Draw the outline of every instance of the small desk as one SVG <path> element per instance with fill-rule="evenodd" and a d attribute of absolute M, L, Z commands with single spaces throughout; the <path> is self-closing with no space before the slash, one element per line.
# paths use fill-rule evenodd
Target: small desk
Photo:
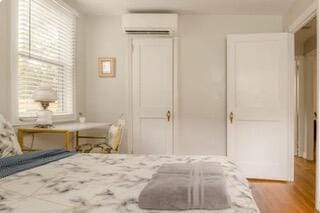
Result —
<path fill-rule="evenodd" d="M 18 140 L 20 145 L 22 149 L 26 151 L 30 151 L 30 149 L 26 149 L 24 146 L 24 137 L 26 134 L 45 133 L 60 134 L 64 134 L 64 145 L 66 150 L 71 150 L 72 146 L 71 139 L 71 135 L 72 133 L 76 133 L 76 144 L 78 147 L 79 137 L 80 139 L 79 132 L 80 131 L 92 129 L 106 128 L 111 124 L 107 123 L 99 123 L 89 122 L 83 123 L 75 122 L 73 123 L 66 123 L 54 124 L 54 127 L 50 128 L 40 128 L 28 127 L 18 128 Z"/>

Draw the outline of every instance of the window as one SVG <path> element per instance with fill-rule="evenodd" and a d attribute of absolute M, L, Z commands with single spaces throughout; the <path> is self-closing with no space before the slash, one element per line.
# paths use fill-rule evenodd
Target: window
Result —
<path fill-rule="evenodd" d="M 19 118 L 30 117 L 34 117 L 41 106 L 33 101 L 32 96 L 34 90 L 38 88 L 41 83 L 49 84 L 57 91 L 58 99 L 56 103 L 49 105 L 55 116 L 66 115 L 74 115 L 74 100 L 73 95 L 75 60 L 75 39 L 76 17 L 72 11 L 67 9 L 60 0 L 19 0 L 18 19 L 18 59 L 17 84 L 18 110 Z"/>

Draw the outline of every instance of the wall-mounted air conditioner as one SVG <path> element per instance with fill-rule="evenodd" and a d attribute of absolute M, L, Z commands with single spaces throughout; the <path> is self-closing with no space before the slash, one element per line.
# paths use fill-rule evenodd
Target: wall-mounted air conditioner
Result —
<path fill-rule="evenodd" d="M 131 14 L 127 14 L 122 16 L 122 27 L 124 32 L 130 34 L 160 34 L 169 35 L 177 33 L 178 25 L 178 15 L 176 14 L 155 14 L 137 13 L 133 13 Z"/>

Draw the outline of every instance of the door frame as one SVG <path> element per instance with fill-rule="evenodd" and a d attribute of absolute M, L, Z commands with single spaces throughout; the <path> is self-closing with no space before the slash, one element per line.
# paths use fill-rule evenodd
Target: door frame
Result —
<path fill-rule="evenodd" d="M 127 137 L 128 153 L 133 154 L 133 74 L 132 76 L 133 70 L 132 62 L 133 52 L 133 39 L 140 39 L 147 38 L 145 39 L 155 38 L 153 39 L 169 38 L 173 40 L 173 103 L 173 131 L 172 154 L 176 154 L 176 150 L 179 139 L 179 107 L 178 103 L 179 97 L 179 89 L 178 80 L 179 72 L 178 74 L 179 66 L 179 37 L 170 36 L 152 35 L 128 35 L 127 58 L 128 77 L 127 100 L 127 106 L 128 118 L 127 116 L 128 124 Z"/>
<path fill-rule="evenodd" d="M 319 74 L 320 68 L 319 64 L 320 60 L 320 47 L 319 43 L 320 33 L 320 26 L 319 19 L 320 13 L 319 8 L 318 1 L 314 1 L 304 12 L 302 12 L 288 28 L 287 32 L 292 33 L 294 38 L 294 34 L 315 17 L 317 17 L 317 76 L 318 74 L 317 82 L 318 104 L 317 102 L 318 108 L 318 112 L 320 112 L 320 85 L 319 87 L 320 76 Z M 316 209 L 319 210 L 320 208 L 320 193 L 319 189 L 320 185 L 320 175 L 319 170 L 320 162 L 319 155 L 320 157 L 319 137 L 317 137 L 316 144 L 317 144 L 316 153 L 317 158 L 316 159 L 316 185 L 315 192 L 316 190 L 315 203 Z M 317 135 L 319 135 L 320 129 L 319 125 L 317 125 Z M 294 156 L 292 164 L 292 165 L 294 169 Z M 297 130 L 295 128 L 295 134 Z M 295 63 L 293 60 L 293 64 Z M 294 140 L 293 143 L 295 143 Z M 294 173 L 291 174 L 294 175 Z M 296 100 L 296 95 L 295 98 Z"/>
<path fill-rule="evenodd" d="M 301 157 L 303 157 L 304 152 L 301 152 L 301 149 L 297 149 L 298 147 L 302 147 L 303 146 L 302 141 L 306 140 L 306 136 L 304 130 L 302 132 L 299 124 L 301 124 L 301 118 L 303 118 L 304 106 L 302 107 L 300 104 L 301 99 L 301 95 L 300 94 L 301 90 L 304 90 L 304 72 L 303 68 L 304 62 L 304 57 L 302 56 L 295 56 L 296 74 L 295 92 L 296 92 L 295 98 L 296 100 L 296 106 L 295 127 L 295 142 L 294 140 L 295 146 L 295 151 L 294 155 Z M 302 72 L 301 71 L 302 68 Z"/>

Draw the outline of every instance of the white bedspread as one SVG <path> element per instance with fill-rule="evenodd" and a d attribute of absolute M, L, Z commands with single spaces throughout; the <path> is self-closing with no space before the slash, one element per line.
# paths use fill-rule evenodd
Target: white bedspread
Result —
<path fill-rule="evenodd" d="M 207 156 L 158 156 L 136 155 L 114 155 L 92 154 L 78 154 L 71 157 L 54 162 L 46 165 L 22 172 L 16 174 L 0 180 L 0 212 L 21 212 L 25 213 L 46 212 L 102 212 L 106 213 L 117 212 L 125 213 L 130 212 L 158 212 L 156 211 L 148 211 L 139 209 L 137 204 L 139 194 L 152 176 L 163 163 L 204 161 L 213 161 L 221 163 L 225 172 L 227 183 L 227 188 L 232 200 L 232 208 L 222 211 L 217 211 L 222 213 L 233 212 L 259 212 L 250 190 L 247 182 L 242 176 L 237 168 L 234 164 L 223 157 Z M 188 212 L 209 212 L 197 210 Z"/>

